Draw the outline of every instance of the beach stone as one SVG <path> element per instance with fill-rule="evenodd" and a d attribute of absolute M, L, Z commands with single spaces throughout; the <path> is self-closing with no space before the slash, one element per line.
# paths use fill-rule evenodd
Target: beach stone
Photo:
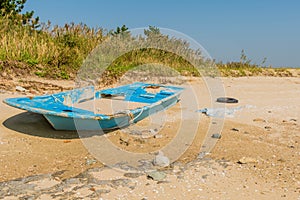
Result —
<path fill-rule="evenodd" d="M 81 188 L 80 188 L 75 191 L 77 193 L 73 196 L 80 198 L 84 198 L 93 193 L 94 192 L 89 189 L 90 188 L 83 187 Z"/>
<path fill-rule="evenodd" d="M 16 88 L 16 91 L 21 92 L 23 92 L 28 91 L 26 89 L 20 86 L 16 86 L 15 90 Z"/>
<path fill-rule="evenodd" d="M 131 182 L 129 179 L 118 179 L 114 180 L 111 180 L 110 186 L 114 188 L 117 188 L 121 186 L 122 187 L 128 187 Z"/>
<path fill-rule="evenodd" d="M 239 160 L 237 163 L 242 164 L 253 163 L 257 163 L 257 160 L 253 158 L 249 157 L 243 157 L 240 159 Z"/>
<path fill-rule="evenodd" d="M 35 185 L 35 190 L 38 190 L 47 189 L 54 186 L 59 184 L 61 182 L 54 180 L 56 179 L 52 179 L 48 178 L 50 179 L 44 179 L 36 181 L 30 182 L 28 182 L 28 184 L 32 184 Z"/>
<path fill-rule="evenodd" d="M 204 151 L 205 152 L 200 152 L 197 157 L 199 159 L 203 159 L 208 153 Z"/>
<path fill-rule="evenodd" d="M 79 178 L 70 178 L 68 179 L 67 179 L 64 181 L 65 183 L 70 185 L 73 184 L 81 184 L 81 182 Z"/>
<path fill-rule="evenodd" d="M 147 160 L 143 159 L 138 161 L 140 163 L 138 167 L 134 169 L 139 171 L 142 172 L 143 172 L 147 170 L 154 169 L 153 164 L 153 160 Z"/>
<path fill-rule="evenodd" d="M 142 131 L 138 130 L 131 130 L 130 133 L 132 135 L 142 135 Z"/>
<path fill-rule="evenodd" d="M 164 137 L 160 134 L 156 134 L 155 136 L 154 134 L 154 138 L 159 139 Z"/>
<path fill-rule="evenodd" d="M 38 199 L 41 200 L 49 200 L 54 199 L 50 196 L 52 195 L 47 194 L 43 194 L 39 196 Z"/>
<path fill-rule="evenodd" d="M 153 161 L 153 165 L 161 167 L 166 167 L 170 165 L 170 161 L 168 157 L 164 156 L 163 152 L 159 151 L 158 155 L 156 155 Z"/>
<path fill-rule="evenodd" d="M 155 128 L 156 129 L 151 129 L 148 131 L 152 134 L 158 133 L 156 132 L 159 131 Z"/>
<path fill-rule="evenodd" d="M 216 133 L 211 136 L 211 137 L 216 139 L 220 139 L 221 138 L 221 134 L 218 134 Z"/>
<path fill-rule="evenodd" d="M 156 171 L 151 171 L 153 172 L 149 172 L 147 175 L 147 177 L 155 181 L 161 181 L 165 179 L 166 178 L 166 174 L 164 172 Z"/>

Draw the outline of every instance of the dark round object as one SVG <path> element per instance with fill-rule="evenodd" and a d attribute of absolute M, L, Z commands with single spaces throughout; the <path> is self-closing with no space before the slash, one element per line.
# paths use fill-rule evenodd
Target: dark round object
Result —
<path fill-rule="evenodd" d="M 234 98 L 226 97 L 219 97 L 221 98 L 217 98 L 217 102 L 222 103 L 238 103 L 238 100 Z"/>

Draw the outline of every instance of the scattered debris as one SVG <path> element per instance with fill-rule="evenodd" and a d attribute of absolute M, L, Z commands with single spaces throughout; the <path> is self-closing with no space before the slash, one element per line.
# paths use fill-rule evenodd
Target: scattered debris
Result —
<path fill-rule="evenodd" d="M 206 178 L 210 175 L 206 174 L 201 176 L 203 180 L 204 179 L 208 179 Z"/>
<path fill-rule="evenodd" d="M 130 178 L 137 178 L 145 174 L 141 173 L 125 173 L 124 176 Z"/>
<path fill-rule="evenodd" d="M 170 183 L 170 181 L 158 181 L 157 184 Z"/>
<path fill-rule="evenodd" d="M 127 138 L 120 138 L 119 141 L 120 139 L 120 144 L 127 146 L 129 145 L 129 139 Z"/>
<path fill-rule="evenodd" d="M 209 155 L 209 153 L 205 152 L 200 152 L 197 157 L 198 159 L 202 159 L 207 155 Z"/>
<path fill-rule="evenodd" d="M 150 129 L 149 132 L 154 135 L 155 134 L 156 134 L 158 130 L 156 128 L 154 129 Z"/>
<path fill-rule="evenodd" d="M 135 138 L 134 141 L 137 142 L 141 144 L 145 144 L 147 140 L 145 139 L 147 138 L 149 138 L 145 136 L 141 138 Z M 128 146 L 128 145 L 127 144 L 127 146 Z"/>
<path fill-rule="evenodd" d="M 231 130 L 237 132 L 240 130 L 236 128 L 232 128 Z"/>
<path fill-rule="evenodd" d="M 285 159 L 281 158 L 276 161 L 280 162 L 285 162 Z"/>
<path fill-rule="evenodd" d="M 221 98 L 217 98 L 216 102 L 223 103 L 238 103 L 238 100 L 234 98 L 228 97 L 219 97 Z"/>
<path fill-rule="evenodd" d="M 261 118 L 256 118 L 252 120 L 254 121 L 252 122 L 265 122 L 267 121 Z"/>
<path fill-rule="evenodd" d="M 213 138 L 220 139 L 221 138 L 221 134 L 215 133 L 214 135 L 213 133 L 211 137 Z"/>
<path fill-rule="evenodd" d="M 96 163 L 98 161 L 94 159 L 87 159 L 86 161 L 86 165 L 91 165 Z"/>
<path fill-rule="evenodd" d="M 151 171 L 153 172 L 149 172 L 147 175 L 147 178 L 149 178 L 155 181 L 161 181 L 165 179 L 166 178 L 166 174 L 164 172 L 156 171 Z"/>
<path fill-rule="evenodd" d="M 16 91 L 20 92 L 24 92 L 28 91 L 24 88 L 20 86 L 16 86 L 15 90 L 16 88 Z"/>
<path fill-rule="evenodd" d="M 203 113 L 210 117 L 222 118 L 227 117 L 234 117 L 234 113 L 239 110 L 246 108 L 251 108 L 254 106 L 248 105 L 244 106 L 240 106 L 232 108 L 224 108 L 226 107 L 220 108 L 206 108 L 195 111 L 198 112 Z"/>
<path fill-rule="evenodd" d="M 268 130 L 272 129 L 272 127 L 268 126 L 263 127 Z"/>
<path fill-rule="evenodd" d="M 159 151 L 157 155 L 155 157 L 153 161 L 153 165 L 156 166 L 162 167 L 166 167 L 170 165 L 170 161 L 168 157 L 164 156 L 163 152 L 161 151 Z"/>
<path fill-rule="evenodd" d="M 138 130 L 130 130 L 130 134 L 135 135 L 142 135 L 142 131 Z"/>

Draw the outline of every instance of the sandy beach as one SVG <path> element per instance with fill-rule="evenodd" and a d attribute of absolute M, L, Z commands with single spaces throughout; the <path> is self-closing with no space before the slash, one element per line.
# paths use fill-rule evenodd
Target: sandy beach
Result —
<path fill-rule="evenodd" d="M 30 113 L 10 107 L 2 102 L 5 98 L 23 96 L 24 94 L 13 91 L 16 85 L 22 83 L 24 87 L 38 84 L 40 80 L 36 80 L 32 83 L 24 81 L 17 83 L 1 81 L 0 106 L 0 199 L 7 199 L 29 198 L 38 199 L 171 199 L 300 199 L 300 77 L 242 77 L 240 78 L 222 78 L 226 96 L 234 97 L 240 101 L 236 104 L 226 105 L 228 109 L 239 108 L 230 116 L 225 117 L 220 139 L 208 137 L 216 143 L 213 149 L 204 156 L 201 156 L 203 142 L 209 127 L 218 124 L 209 117 L 201 113 L 196 113 L 199 117 L 195 138 L 189 144 L 187 150 L 183 153 L 167 167 L 155 171 L 164 178 L 157 180 L 146 173 L 129 173 L 103 166 L 101 162 L 91 154 L 75 131 L 55 131 L 41 115 Z M 175 118 L 183 105 L 183 102 L 167 110 L 165 114 L 169 120 L 165 120 L 164 127 L 156 131 L 159 137 L 150 137 L 136 139 L 136 135 L 127 134 L 133 129 L 111 131 L 106 136 L 115 146 L 130 152 L 156 152 L 172 141 L 176 134 L 180 118 Z M 198 98 L 197 109 L 210 107 L 209 94 L 205 84 L 200 80 L 193 80 L 188 83 L 194 88 L 195 93 Z M 72 81 L 54 82 L 49 81 L 41 84 L 43 89 L 36 89 L 37 93 L 48 90 L 53 92 L 72 88 Z M 145 120 L 136 124 L 140 127 L 146 126 L 149 121 Z"/>

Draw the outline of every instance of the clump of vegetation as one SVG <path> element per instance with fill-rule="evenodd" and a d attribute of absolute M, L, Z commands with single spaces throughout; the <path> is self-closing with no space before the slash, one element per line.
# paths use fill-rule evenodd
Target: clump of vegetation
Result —
<path fill-rule="evenodd" d="M 38 28 L 39 26 L 39 17 L 33 18 L 34 12 L 35 11 L 28 11 L 25 13 L 21 13 L 27 0 L 0 0 L 0 16 L 4 17 L 5 16 L 13 23 L 18 24 L 20 23 L 27 26 L 31 26 L 33 28 Z"/>
<path fill-rule="evenodd" d="M 223 76 L 232 76 L 236 77 L 245 76 L 251 76 L 260 75 L 265 69 L 266 58 L 265 57 L 261 63 L 262 64 L 253 64 L 251 59 L 248 58 L 244 50 L 241 51 L 240 61 L 238 62 L 229 62 L 225 64 L 221 63 L 223 62 L 217 64 L 217 65 Z"/>
<path fill-rule="evenodd" d="M 260 64 L 253 64 L 251 59 L 249 59 L 246 55 L 244 50 L 241 51 L 240 61 L 238 62 L 229 62 L 224 64 L 222 63 L 217 63 L 218 68 L 223 76 L 239 77 L 244 76 L 271 76 L 290 77 L 295 75 L 292 73 L 293 69 L 283 68 L 272 68 L 271 66 L 267 67 L 265 65 L 267 59 L 265 57 L 263 60 Z"/>
<path fill-rule="evenodd" d="M 104 36 L 102 28 L 91 28 L 84 24 L 79 24 L 75 25 L 74 23 L 68 24 L 62 27 L 57 26 L 51 27 L 51 23 L 39 23 L 39 17 L 33 18 L 34 11 L 32 11 L 21 14 L 21 12 L 27 0 L 1 0 L 0 5 L 0 60 L 6 62 L 13 63 L 11 67 L 27 68 L 36 75 L 41 77 L 58 78 L 67 79 L 74 76 L 74 74 L 81 65 L 83 60 L 88 54 L 94 48 L 102 41 Z M 9 65 L 5 65 L 1 70 L 7 70 L 12 72 L 13 70 L 7 69 Z"/>

